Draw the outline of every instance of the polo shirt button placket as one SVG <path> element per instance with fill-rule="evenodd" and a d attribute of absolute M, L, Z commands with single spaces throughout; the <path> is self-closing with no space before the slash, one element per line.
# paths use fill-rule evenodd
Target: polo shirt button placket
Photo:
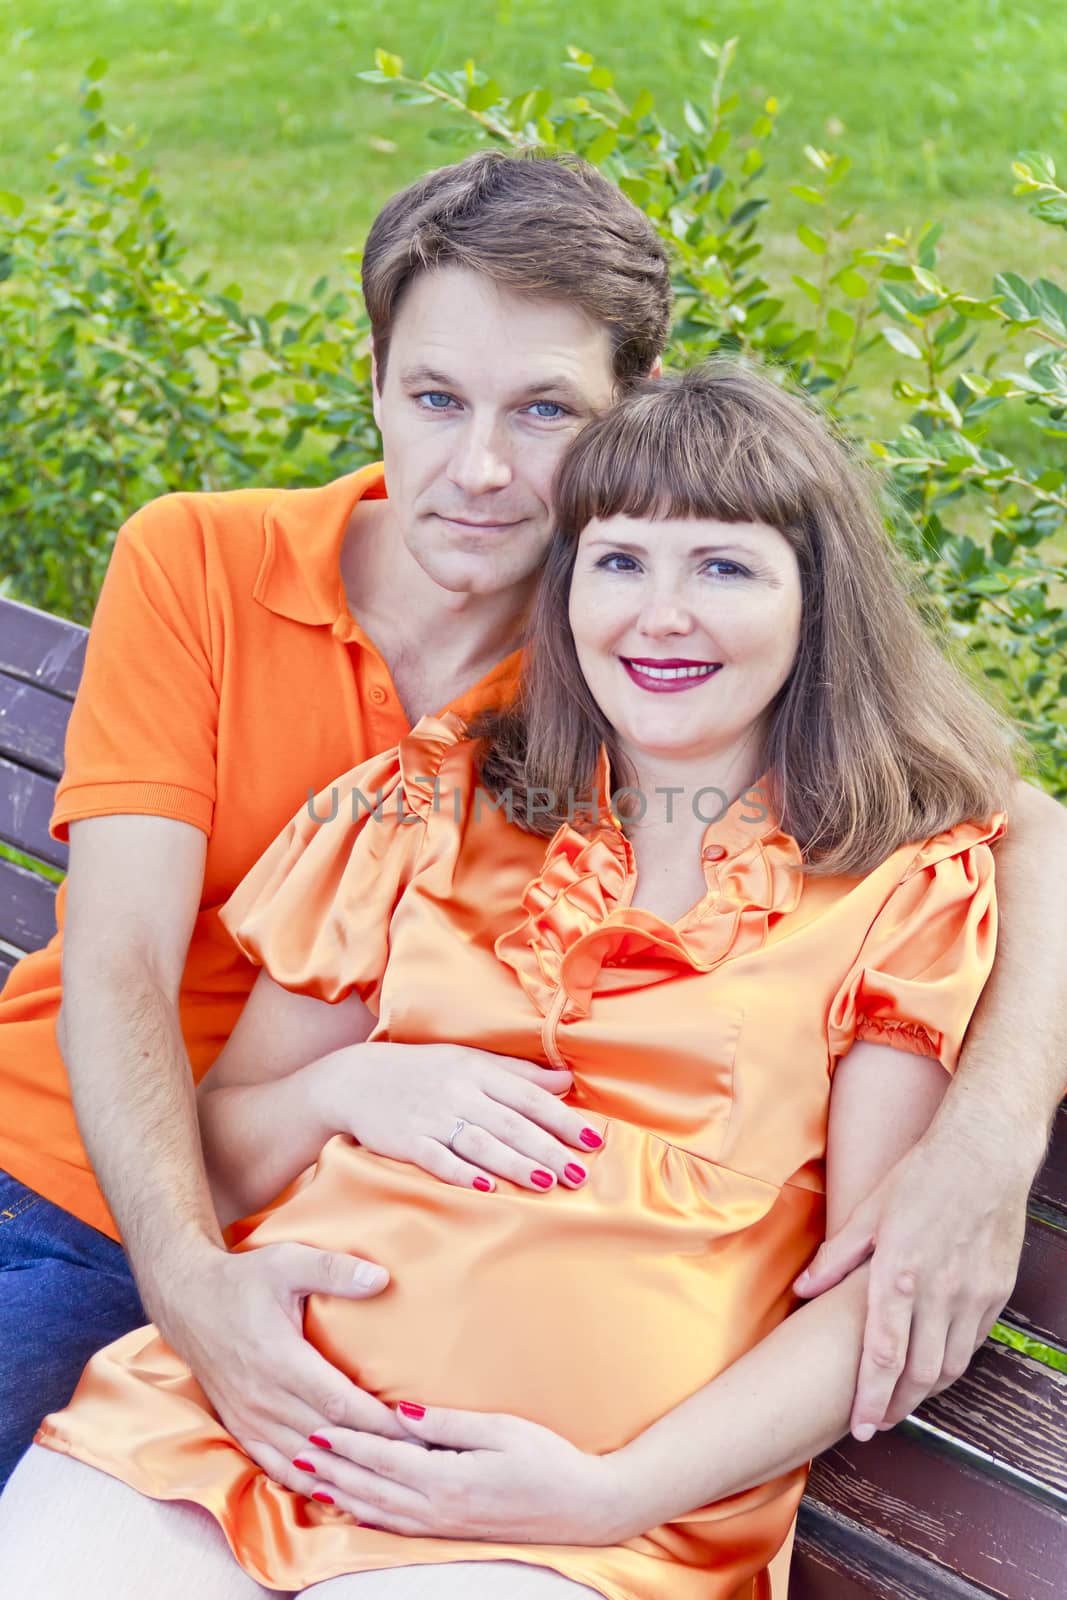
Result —
<path fill-rule="evenodd" d="M 386 690 L 379 685 L 373 685 L 368 692 L 368 698 L 375 706 L 382 706 L 387 702 L 388 696 Z"/>

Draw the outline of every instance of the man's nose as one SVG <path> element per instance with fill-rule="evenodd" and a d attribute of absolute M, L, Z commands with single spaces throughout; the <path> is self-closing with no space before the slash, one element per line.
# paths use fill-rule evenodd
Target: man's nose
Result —
<path fill-rule="evenodd" d="M 513 478 L 510 454 L 504 430 L 491 421 L 480 422 L 475 418 L 463 432 L 451 457 L 448 474 L 452 482 L 466 494 L 476 495 L 507 487 Z"/>

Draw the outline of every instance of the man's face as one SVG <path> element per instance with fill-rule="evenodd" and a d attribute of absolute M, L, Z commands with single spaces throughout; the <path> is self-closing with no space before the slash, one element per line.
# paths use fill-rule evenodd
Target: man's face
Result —
<path fill-rule="evenodd" d="M 375 415 L 382 433 L 390 511 L 412 556 L 437 585 L 453 592 L 487 595 L 519 585 L 536 571 L 552 534 L 552 483 L 561 453 L 583 425 L 612 402 L 614 384 L 609 331 L 563 301 L 530 299 L 502 289 L 480 275 L 456 266 L 420 274 L 405 294 L 394 322 L 384 380 L 375 390 Z"/>

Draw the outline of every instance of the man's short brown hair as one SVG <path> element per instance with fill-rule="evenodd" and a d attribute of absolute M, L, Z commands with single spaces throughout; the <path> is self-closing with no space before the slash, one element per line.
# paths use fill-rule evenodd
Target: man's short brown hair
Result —
<path fill-rule="evenodd" d="M 405 290 L 422 271 L 455 265 L 477 272 L 509 291 L 577 306 L 610 331 L 615 378 L 623 386 L 648 373 L 666 344 L 671 318 L 671 291 L 666 251 L 650 221 L 594 167 L 575 157 L 528 148 L 507 152 L 487 150 L 427 175 L 393 197 L 378 215 L 367 238 L 362 267 L 363 293 L 370 319 L 381 382 L 394 320 Z"/>

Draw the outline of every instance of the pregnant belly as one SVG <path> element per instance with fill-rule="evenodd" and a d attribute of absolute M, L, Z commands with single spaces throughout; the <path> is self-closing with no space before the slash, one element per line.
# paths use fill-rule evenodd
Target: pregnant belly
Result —
<path fill-rule="evenodd" d="M 520 1415 L 551 1428 L 587 1451 L 618 1448 L 764 1337 L 791 1307 L 790 1283 L 822 1236 L 821 1195 L 740 1176 L 621 1123 L 610 1123 L 583 1188 L 533 1194 L 501 1180 L 494 1194 L 446 1185 L 408 1164 L 379 1157 L 340 1137 L 331 1141 L 305 1184 L 254 1225 L 239 1249 L 292 1240 L 362 1256 L 386 1266 L 392 1278 L 382 1295 L 359 1302 L 315 1294 L 306 1303 L 305 1328 L 310 1341 L 359 1385 L 391 1404 L 406 1398 L 429 1404 Z"/>

